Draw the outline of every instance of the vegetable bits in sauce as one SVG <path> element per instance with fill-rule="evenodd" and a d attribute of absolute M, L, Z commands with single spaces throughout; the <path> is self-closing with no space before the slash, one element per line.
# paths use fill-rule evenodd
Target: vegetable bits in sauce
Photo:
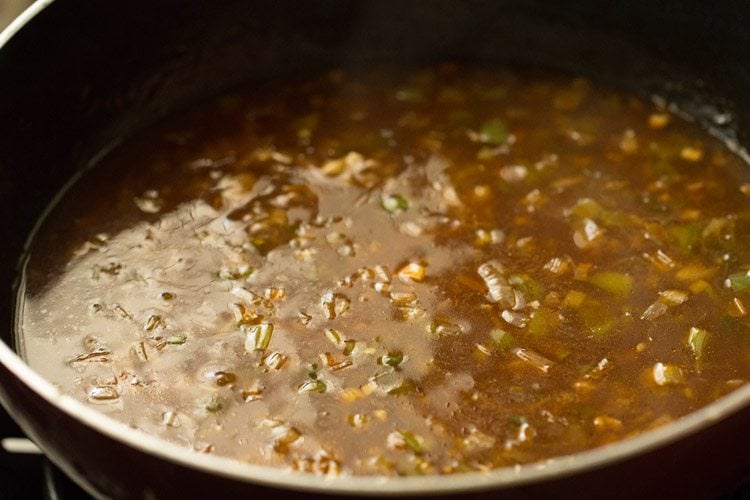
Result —
<path fill-rule="evenodd" d="M 444 474 L 528 463 L 604 445 L 672 421 L 734 390 L 750 377 L 750 169 L 722 143 L 661 108 L 576 78 L 444 66 L 429 70 L 352 72 L 336 71 L 314 80 L 280 81 L 229 94 L 175 116 L 127 141 L 66 193 L 35 238 L 27 268 L 21 324 L 24 354 L 31 365 L 63 390 L 116 419 L 199 452 L 327 475 Z"/>

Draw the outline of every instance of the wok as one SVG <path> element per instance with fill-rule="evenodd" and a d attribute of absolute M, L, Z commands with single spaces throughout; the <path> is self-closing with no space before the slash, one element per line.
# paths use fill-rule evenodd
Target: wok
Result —
<path fill-rule="evenodd" d="M 25 431 L 62 470 L 95 496 L 125 498 L 228 497 L 232 495 L 479 495 L 508 498 L 535 496 L 617 497 L 656 496 L 711 498 L 731 490 L 750 474 L 750 384 L 676 422 L 616 444 L 539 464 L 452 476 L 391 478 L 353 477 L 332 480 L 241 463 L 192 452 L 126 427 L 63 395 L 29 368 L 13 351 L 15 294 L 26 240 L 39 218 L 68 179 L 89 167 L 130 133 L 189 103 L 245 81 L 381 62 L 464 61 L 481 65 L 518 64 L 553 68 L 585 75 L 645 96 L 658 95 L 713 133 L 728 139 L 742 155 L 742 144 L 750 144 L 750 31 L 746 27 L 750 4 L 640 0 L 626 2 L 507 0 L 254 1 L 145 0 L 39 0 L 0 36 L 0 230 L 3 238 L 0 268 L 0 336 L 0 400 Z"/>

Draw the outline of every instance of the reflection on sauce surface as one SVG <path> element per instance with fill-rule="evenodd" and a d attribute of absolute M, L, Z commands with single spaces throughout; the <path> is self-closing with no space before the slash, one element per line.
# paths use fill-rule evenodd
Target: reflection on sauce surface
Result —
<path fill-rule="evenodd" d="M 584 80 L 444 66 L 431 70 L 350 74 L 339 71 L 305 82 L 276 82 L 222 97 L 178 115 L 130 140 L 69 191 L 36 236 L 28 266 L 22 323 L 24 352 L 30 364 L 59 387 L 119 420 L 198 451 L 318 473 L 395 474 L 449 473 L 525 463 L 606 444 L 673 420 L 733 390 L 750 378 L 750 174 L 746 165 L 699 129 L 632 97 L 597 88 Z"/>

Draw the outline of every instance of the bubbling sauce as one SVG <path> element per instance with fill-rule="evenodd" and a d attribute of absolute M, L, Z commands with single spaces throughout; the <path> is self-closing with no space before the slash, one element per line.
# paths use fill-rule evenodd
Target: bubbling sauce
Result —
<path fill-rule="evenodd" d="M 672 421 L 732 391 L 750 378 L 750 169 L 717 140 L 661 108 L 581 79 L 444 65 L 416 71 L 333 72 L 315 79 L 270 82 L 225 95 L 176 115 L 128 140 L 65 193 L 34 238 L 22 291 L 21 348 L 30 365 L 63 390 L 113 418 L 196 451 L 321 474 L 399 475 L 452 473 L 528 463 L 604 445 Z"/>

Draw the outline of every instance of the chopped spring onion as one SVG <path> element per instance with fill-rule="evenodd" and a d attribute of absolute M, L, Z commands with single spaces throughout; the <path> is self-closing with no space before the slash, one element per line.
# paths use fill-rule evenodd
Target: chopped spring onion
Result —
<path fill-rule="evenodd" d="M 652 321 L 664 315 L 668 311 L 669 307 L 667 304 L 659 300 L 658 300 L 653 303 L 644 311 L 640 317 L 642 320 Z"/>
<path fill-rule="evenodd" d="M 390 434 L 387 439 L 389 447 L 396 449 L 408 449 L 417 454 L 423 454 L 426 450 L 423 444 L 423 439 L 410 431 L 399 430 Z"/>
<path fill-rule="evenodd" d="M 356 345 L 356 341 L 352 339 L 348 339 L 344 341 L 344 347 L 342 353 L 346 356 L 350 355 L 353 351 Z"/>
<path fill-rule="evenodd" d="M 339 293 L 327 292 L 322 298 L 321 303 L 321 307 L 326 318 L 330 320 L 342 315 L 348 310 L 351 302 L 349 298 L 344 295 Z"/>
<path fill-rule="evenodd" d="M 494 144 L 498 145 L 506 143 L 509 135 L 507 128 L 503 121 L 499 119 L 492 119 L 484 122 L 482 125 L 479 132 L 479 140 L 484 143 Z"/>
<path fill-rule="evenodd" d="M 654 381 L 658 386 L 681 384 L 684 380 L 684 375 L 682 371 L 677 365 L 665 364 L 661 362 L 657 362 L 652 369 L 652 373 Z"/>
<path fill-rule="evenodd" d="M 460 325 L 450 322 L 442 318 L 435 318 L 428 327 L 428 332 L 433 336 L 437 338 L 456 335 L 460 334 L 462 330 Z"/>
<path fill-rule="evenodd" d="M 603 271 L 595 274 L 590 277 L 589 282 L 601 289 L 620 297 L 626 297 L 630 295 L 633 285 L 633 281 L 632 277 L 626 274 L 612 271 Z"/>
<path fill-rule="evenodd" d="M 585 293 L 580 291 L 574 290 L 569 290 L 563 300 L 562 305 L 569 308 L 578 308 L 583 304 L 587 297 Z"/>
<path fill-rule="evenodd" d="M 659 293 L 660 297 L 660 300 L 669 306 L 674 306 L 682 304 L 686 302 L 689 298 L 689 294 L 683 291 L 679 290 L 672 289 L 668 289 L 663 291 Z"/>
<path fill-rule="evenodd" d="M 708 332 L 704 329 L 691 327 L 688 336 L 687 342 L 699 365 L 704 352 L 706 340 L 707 342 Z"/>
<path fill-rule="evenodd" d="M 384 365 L 395 367 L 399 366 L 403 362 L 404 358 L 403 354 L 399 352 L 389 352 L 381 357 L 379 361 Z"/>
<path fill-rule="evenodd" d="M 326 336 L 331 342 L 337 346 L 340 346 L 342 343 L 342 337 L 340 333 L 336 330 L 334 329 L 326 329 L 324 332 Z"/>
<path fill-rule="evenodd" d="M 409 203 L 407 199 L 400 195 L 396 194 L 393 194 L 382 197 L 381 203 L 383 207 L 387 212 L 391 213 L 395 213 L 407 210 L 409 207 Z"/>
<path fill-rule="evenodd" d="M 315 379 L 313 380 L 309 380 L 301 384 L 298 388 L 298 393 L 314 392 L 317 393 L 325 393 L 327 389 L 326 384 L 319 380 Z"/>
<path fill-rule="evenodd" d="M 261 324 L 253 325 L 247 329 L 247 335 L 245 344 L 246 350 L 250 351 L 255 350 L 263 350 L 267 349 L 270 343 L 274 328 L 272 323 L 262 323 Z"/>
<path fill-rule="evenodd" d="M 750 274 L 744 273 L 736 273 L 728 276 L 727 281 L 729 287 L 736 293 L 742 293 L 750 291 Z"/>
<path fill-rule="evenodd" d="M 509 348 L 514 342 L 512 335 L 504 330 L 500 329 L 493 329 L 490 333 L 490 337 L 495 345 L 503 349 Z"/>
<path fill-rule="evenodd" d="M 540 354 L 530 349 L 520 348 L 516 348 L 512 351 L 518 358 L 537 369 L 547 374 L 553 364 L 553 362 Z"/>
<path fill-rule="evenodd" d="M 224 398 L 215 396 L 204 406 L 206 410 L 211 413 L 216 413 L 223 409 L 225 402 Z"/>
<path fill-rule="evenodd" d="M 700 240 L 702 232 L 702 228 L 699 224 L 694 223 L 690 224 L 681 224 L 672 226 L 668 231 L 677 244 L 682 252 L 686 254 L 690 253 Z"/>
<path fill-rule="evenodd" d="M 543 307 L 533 312 L 527 326 L 529 334 L 536 337 L 541 337 L 545 336 L 559 324 L 559 314 L 553 310 Z"/>
<path fill-rule="evenodd" d="M 181 345 L 186 343 L 187 337 L 184 335 L 174 335 L 166 338 L 165 341 L 167 344 L 174 345 Z"/>

